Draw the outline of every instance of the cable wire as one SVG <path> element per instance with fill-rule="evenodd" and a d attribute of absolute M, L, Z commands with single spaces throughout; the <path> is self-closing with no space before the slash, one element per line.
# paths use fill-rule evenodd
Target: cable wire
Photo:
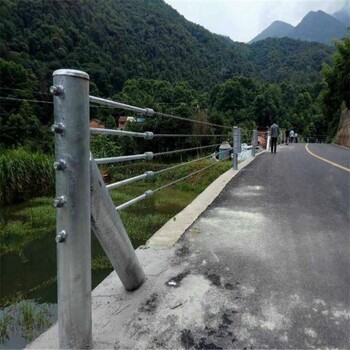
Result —
<path fill-rule="evenodd" d="M 14 91 L 30 93 L 45 95 L 52 95 L 51 93 L 47 92 L 43 92 L 27 90 L 22 89 L 10 88 L 4 87 L 0 87 L 0 90 L 2 90 Z"/>
<path fill-rule="evenodd" d="M 34 103 L 50 104 L 54 104 L 53 103 L 52 101 L 34 100 L 32 99 L 27 99 L 10 97 L 6 97 L 0 96 L 0 99 L 4 100 L 15 101 L 24 101 Z M 113 109 L 112 107 L 106 106 L 94 105 L 90 105 L 91 108 L 100 108 Z"/>
<path fill-rule="evenodd" d="M 187 121 L 196 123 L 204 125 L 212 126 L 217 127 L 224 128 L 232 130 L 232 128 L 230 127 L 225 126 L 217 124 L 195 120 L 188 118 L 176 116 L 169 114 L 158 112 L 154 112 L 154 116 L 155 115 L 162 117 L 166 117 L 179 120 Z"/>
<path fill-rule="evenodd" d="M 217 144 L 215 144 L 206 146 L 196 147 L 192 148 L 184 149 L 169 151 L 162 152 L 156 153 L 153 154 L 154 157 L 160 156 L 173 154 L 178 153 L 188 152 L 189 151 L 203 149 L 214 147 L 221 145 L 221 143 Z"/>
<path fill-rule="evenodd" d="M 207 159 L 213 156 L 213 154 L 210 154 L 210 155 L 200 158 L 187 162 L 181 163 L 164 169 L 157 171 L 154 172 L 155 176 L 156 175 L 175 169 L 193 163 L 203 160 Z"/>
<path fill-rule="evenodd" d="M 228 137 L 228 135 L 226 134 L 215 135 L 211 134 L 154 134 L 154 137 Z"/>
<path fill-rule="evenodd" d="M 4 97 L 0 96 L 0 99 L 6 100 L 17 101 L 23 101 L 35 103 L 52 104 L 53 104 L 53 102 L 40 100 L 24 99 L 8 97 Z"/>
<path fill-rule="evenodd" d="M 216 165 L 217 164 L 221 162 L 215 162 L 215 163 L 203 168 L 192 173 L 176 180 L 160 187 L 152 191 L 155 193 L 169 187 L 178 183 L 179 182 L 184 180 L 201 172 L 211 167 Z M 224 159 L 223 160 L 227 159 L 231 156 L 228 157 Z"/>

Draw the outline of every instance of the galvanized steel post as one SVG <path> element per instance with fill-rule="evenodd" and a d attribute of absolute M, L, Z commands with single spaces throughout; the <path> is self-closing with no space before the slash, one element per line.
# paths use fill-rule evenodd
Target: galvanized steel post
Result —
<path fill-rule="evenodd" d="M 253 157 L 257 156 L 256 155 L 256 147 L 258 144 L 258 132 L 257 130 L 253 130 L 253 134 L 252 138 L 253 142 L 252 141 L 253 145 L 252 152 Z"/>
<path fill-rule="evenodd" d="M 268 151 L 271 147 L 271 132 L 269 129 L 267 133 L 267 137 L 266 150 Z"/>
<path fill-rule="evenodd" d="M 90 138 L 89 125 L 89 76 L 85 72 L 74 70 L 62 69 L 53 72 L 53 85 L 50 90 L 54 95 L 54 113 L 55 123 L 52 128 L 55 133 L 55 143 L 56 195 L 60 200 L 61 206 L 57 206 L 57 233 L 56 237 L 58 265 L 57 279 L 58 283 L 58 314 L 59 348 L 90 348 L 92 344 L 91 299 L 91 227 L 90 218 L 91 214 L 90 203 L 90 169 L 89 160 L 90 156 L 89 147 Z"/>
<path fill-rule="evenodd" d="M 234 127 L 233 128 L 233 170 L 238 170 L 238 153 L 242 152 L 241 151 L 241 129 L 236 126 Z"/>

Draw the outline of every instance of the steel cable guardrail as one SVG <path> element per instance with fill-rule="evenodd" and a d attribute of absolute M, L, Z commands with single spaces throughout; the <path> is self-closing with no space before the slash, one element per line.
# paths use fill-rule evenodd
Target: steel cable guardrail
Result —
<path fill-rule="evenodd" d="M 190 161 L 178 164 L 164 169 L 159 170 L 154 172 L 155 175 L 158 175 L 171 170 L 190 164 L 203 160 L 210 158 L 213 156 L 213 153 L 207 156 Z"/>
<path fill-rule="evenodd" d="M 161 152 L 157 153 L 150 152 L 146 152 L 142 154 L 132 155 L 114 157 L 102 158 L 95 159 L 96 164 L 104 164 L 122 162 L 134 160 L 150 160 L 156 157 L 160 157 L 161 156 L 187 152 L 195 150 L 205 149 L 219 146 L 220 144 L 212 144 L 212 145 L 182 149 L 170 151 Z"/>
<path fill-rule="evenodd" d="M 14 91 L 27 93 L 30 94 L 36 94 L 52 96 L 51 93 L 47 92 L 34 91 L 21 89 L 14 88 L 0 87 L 0 90 Z"/>
<path fill-rule="evenodd" d="M 177 150 L 169 151 L 155 153 L 154 152 L 153 157 L 157 157 L 161 156 L 174 154 L 179 153 L 187 152 L 195 150 L 205 149 L 219 146 L 222 144 L 220 143 L 218 144 L 214 144 L 206 146 L 194 147 L 193 148 L 181 149 Z"/>
<path fill-rule="evenodd" d="M 214 155 L 213 154 L 212 152 L 211 154 L 204 157 L 195 159 L 190 161 L 181 163 L 167 168 L 156 171 L 147 171 L 143 174 L 139 175 L 129 178 L 110 184 L 106 185 L 106 189 L 110 190 L 121 187 L 122 186 L 130 184 L 137 181 L 150 179 L 157 175 L 161 174 L 180 167 L 186 166 L 193 163 L 210 158 Z"/>
<path fill-rule="evenodd" d="M 213 134 L 154 134 L 154 137 L 228 137 L 228 135 L 226 134 L 215 135 Z"/>
<path fill-rule="evenodd" d="M 89 98 L 90 102 L 95 103 L 114 108 L 117 108 L 131 111 L 142 114 L 146 116 L 152 116 L 155 114 L 154 113 L 153 109 L 147 108 L 141 108 L 126 104 L 125 104 L 111 100 L 101 98 L 93 96 L 89 96 Z"/>
<path fill-rule="evenodd" d="M 158 112 L 154 112 L 154 116 L 155 115 L 162 117 L 166 117 L 174 119 L 196 123 L 209 126 L 217 127 L 225 129 L 229 129 L 232 130 L 232 128 L 230 127 L 212 123 L 200 121 L 184 117 L 174 116 L 174 115 Z"/>
<path fill-rule="evenodd" d="M 153 139 L 155 135 L 151 132 L 147 131 L 142 133 L 129 131 L 113 129 L 95 128 L 90 128 L 90 132 L 93 134 L 104 134 L 118 136 L 125 136 L 138 137 L 146 139 Z"/>
<path fill-rule="evenodd" d="M 114 101 L 93 96 L 89 96 L 90 103 L 94 103 L 112 108 L 117 108 L 132 111 L 147 116 L 156 116 L 191 122 L 194 123 L 231 130 L 231 127 L 208 122 L 199 121 L 192 119 L 154 111 L 153 109 L 147 108 L 142 108 Z M 136 160 L 149 160 L 158 157 L 204 149 L 221 146 L 221 142 L 209 145 L 155 153 L 149 152 L 141 154 L 95 159 L 96 164 L 102 164 L 115 163 Z M 149 140 L 154 138 L 167 137 L 228 137 L 230 134 L 221 134 L 217 135 L 213 134 L 158 134 L 148 131 L 142 133 L 122 130 L 98 128 L 90 128 L 91 134 L 103 134 L 119 136 L 126 136 L 143 138 Z M 158 175 L 171 170 L 212 157 L 213 153 L 209 155 L 187 162 L 175 165 L 155 172 L 149 171 L 142 174 L 107 185 L 106 188 L 110 190 L 141 180 L 152 178 L 154 175 Z M 160 187 L 155 190 L 148 190 L 143 194 L 131 200 L 116 207 L 117 210 L 121 210 L 133 204 L 150 197 L 155 193 L 197 174 L 217 164 L 218 162 L 214 163 L 170 183 Z M 234 148 L 227 148 L 222 152 L 229 152 Z M 220 160 L 221 161 L 230 158 L 230 155 Z"/>
<path fill-rule="evenodd" d="M 222 161 L 230 158 L 230 156 L 229 156 L 219 162 L 216 162 L 196 171 L 189 174 L 185 176 L 171 182 L 165 185 L 159 187 L 154 190 L 148 190 L 143 194 L 131 200 L 121 204 L 115 208 L 119 211 L 124 209 L 145 199 L 149 198 L 158 192 L 176 184 L 189 178 L 216 165 Z"/>
<path fill-rule="evenodd" d="M 149 197 L 156 193 L 207 170 L 219 163 L 213 160 L 213 164 L 206 162 L 201 169 L 193 171 L 192 167 L 186 171 L 187 175 L 165 184 L 166 178 L 154 186 L 162 185 L 116 207 L 109 193 L 97 164 L 117 163 L 132 160 L 146 160 L 177 153 L 193 151 L 220 146 L 220 143 L 204 146 L 170 150 L 171 149 L 191 146 L 176 146 L 177 142 L 163 142 L 167 148 L 166 152 L 137 154 L 107 158 L 93 159 L 89 142 L 91 133 L 102 133 L 121 136 L 141 137 L 148 140 L 156 136 L 148 132 L 140 133 L 107 129 L 102 131 L 89 128 L 91 107 L 118 108 L 141 114 L 147 117 L 161 117 L 214 127 L 232 131 L 233 141 L 233 166 L 235 170 L 235 159 L 241 148 L 241 129 L 236 127 L 232 128 L 228 126 L 157 112 L 149 108 L 141 108 L 89 95 L 90 76 L 85 72 L 69 69 L 60 69 L 53 72 L 53 84 L 49 90 L 54 96 L 54 124 L 51 129 L 55 134 L 55 154 L 57 219 L 56 228 L 57 255 L 58 309 L 59 348 L 88 348 L 92 346 L 91 321 L 92 317 L 91 296 L 91 242 L 90 231 L 95 232 L 108 258 L 126 290 L 136 290 L 147 280 L 118 211 Z M 144 174 L 120 181 L 108 186 L 116 188 L 128 183 L 154 176 L 151 171 Z M 231 147 L 226 141 L 219 149 L 219 160 L 229 159 Z M 180 130 L 178 135 L 166 134 L 164 128 L 164 134 L 155 137 L 184 137 Z M 174 164 L 164 171 L 185 165 Z M 48 101 L 28 100 L 32 102 L 53 103 Z M 9 100 L 18 101 L 27 100 L 8 97 Z M 193 131 L 198 135 L 192 137 L 199 137 L 200 131 Z M 208 130 L 205 137 L 214 131 Z M 65 273 L 69 268 L 70 274 Z M 163 120 L 154 119 L 158 122 Z M 69 326 L 74 323 L 74 327 Z"/>
<path fill-rule="evenodd" d="M 221 125 L 213 123 L 200 121 L 189 118 L 177 116 L 160 112 L 156 112 L 150 108 L 142 108 L 122 103 L 107 99 L 105 99 L 89 95 L 90 102 L 99 104 L 115 108 L 123 109 L 135 112 L 147 116 L 152 116 L 157 115 L 155 116 L 165 117 L 178 120 L 187 121 L 199 124 L 210 126 L 226 129 L 232 130 L 231 127 Z"/>
<path fill-rule="evenodd" d="M 39 103 L 46 104 L 53 104 L 53 102 L 49 101 L 33 99 L 20 98 L 16 97 L 6 96 L 8 97 L 2 96 L 0 96 L 0 99 L 3 100 L 14 101 L 19 102 L 23 102 L 36 103 L 41 104 Z M 18 89 L 10 89 L 16 91 L 21 91 L 31 93 L 41 94 L 45 94 L 46 93 L 38 92 L 34 92 Z M 92 105 L 91 108 L 111 108 L 113 107 L 105 106 Z M 48 95 L 52 95 L 51 93 L 49 94 L 48 92 Z"/>
<path fill-rule="evenodd" d="M 218 164 L 222 161 L 230 158 L 230 156 L 229 156 L 219 162 L 216 162 L 210 165 L 196 171 L 178 179 L 171 182 L 158 188 L 152 191 L 155 193 L 171 186 L 177 184 L 177 183 L 195 175 L 216 165 Z"/>
<path fill-rule="evenodd" d="M 22 101 L 34 103 L 52 104 L 54 103 L 50 101 L 39 100 L 31 99 L 16 98 L 12 97 L 6 97 L 0 96 L 0 99 L 4 100 L 13 101 Z"/>
<path fill-rule="evenodd" d="M 146 171 L 144 174 L 135 176 L 130 178 L 125 179 L 108 185 L 106 185 L 106 187 L 109 191 L 110 190 L 121 187 L 122 186 L 130 184 L 134 182 L 142 180 L 146 180 L 153 177 L 155 174 L 155 172 L 151 171 Z"/>
<path fill-rule="evenodd" d="M 146 152 L 142 154 L 131 155 L 114 157 L 102 158 L 95 159 L 96 164 L 105 164 L 123 162 L 135 160 L 149 160 L 153 159 L 154 155 L 153 152 Z"/>

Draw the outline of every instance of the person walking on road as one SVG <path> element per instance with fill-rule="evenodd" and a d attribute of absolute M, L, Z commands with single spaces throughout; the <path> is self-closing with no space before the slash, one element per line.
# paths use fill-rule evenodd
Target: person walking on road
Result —
<path fill-rule="evenodd" d="M 290 132 L 287 128 L 285 131 L 285 144 L 288 145 L 289 133 Z"/>
<path fill-rule="evenodd" d="M 279 135 L 279 128 L 278 126 L 274 121 L 270 128 L 271 142 L 271 153 L 276 153 L 277 147 L 277 139 Z"/>
<path fill-rule="evenodd" d="M 298 134 L 299 133 L 295 132 L 294 137 L 295 143 L 298 143 Z"/>
<path fill-rule="evenodd" d="M 290 143 L 293 143 L 294 142 L 294 138 L 295 134 L 294 130 L 292 129 L 289 134 Z"/>

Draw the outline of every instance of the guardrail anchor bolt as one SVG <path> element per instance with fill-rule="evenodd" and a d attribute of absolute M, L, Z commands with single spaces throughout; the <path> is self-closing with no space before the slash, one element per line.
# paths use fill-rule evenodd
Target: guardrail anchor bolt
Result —
<path fill-rule="evenodd" d="M 59 196 L 61 197 L 57 197 L 54 201 L 54 204 L 53 204 L 55 208 L 61 208 L 65 205 L 66 201 L 65 197 L 63 196 Z"/>
<path fill-rule="evenodd" d="M 53 165 L 55 170 L 61 171 L 65 169 L 66 169 L 67 166 L 65 161 L 61 159 L 59 160 L 53 163 L 55 164 Z"/>
<path fill-rule="evenodd" d="M 62 243 L 66 240 L 67 236 L 67 234 L 65 230 L 60 231 L 58 234 L 57 234 L 55 239 L 56 243 Z"/>
<path fill-rule="evenodd" d="M 51 127 L 51 131 L 58 134 L 62 135 L 64 133 L 65 129 L 65 127 L 63 123 L 56 123 L 58 124 L 53 124 Z"/>
<path fill-rule="evenodd" d="M 54 95 L 55 96 L 59 97 L 63 97 L 64 95 L 64 90 L 63 86 L 59 85 L 57 86 L 51 86 L 50 89 L 50 93 Z"/>

